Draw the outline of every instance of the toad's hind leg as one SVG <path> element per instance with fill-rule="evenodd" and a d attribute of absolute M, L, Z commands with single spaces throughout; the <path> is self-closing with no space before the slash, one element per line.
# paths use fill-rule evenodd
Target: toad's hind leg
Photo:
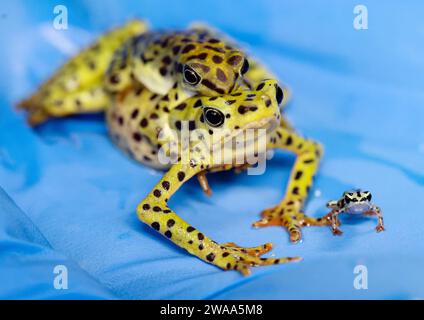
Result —
<path fill-rule="evenodd" d="M 243 274 L 248 276 L 250 267 L 256 266 L 276 264 L 300 260 L 296 257 L 292 258 L 291 257 L 278 259 L 274 258 L 259 258 L 260 255 L 270 250 L 271 246 L 270 244 L 252 248 L 243 248 L 238 246 L 233 243 L 219 244 L 209 238 L 179 217 L 175 212 L 168 207 L 167 202 L 170 197 L 175 193 L 182 184 L 193 176 L 202 171 L 199 164 L 184 165 L 179 163 L 174 164 L 150 193 L 139 205 L 137 209 L 137 213 L 140 220 L 144 222 L 173 242 L 177 245 L 185 249 L 190 253 L 209 263 L 213 264 L 225 270 L 237 270 Z"/>
<path fill-rule="evenodd" d="M 267 148 L 276 148 L 288 150 L 294 152 L 297 156 L 289 181 L 284 199 L 277 206 L 264 210 L 261 214 L 263 218 L 254 224 L 255 227 L 260 227 L 280 225 L 288 229 L 291 242 L 298 242 L 301 238 L 301 228 L 304 226 L 309 226 L 313 225 L 318 226 L 328 225 L 329 223 L 327 219 L 308 217 L 302 212 L 305 201 L 307 197 L 322 154 L 322 149 L 321 145 L 313 141 L 304 138 L 287 128 L 280 126 L 275 132 L 270 135 Z"/>
<path fill-rule="evenodd" d="M 67 62 L 48 80 L 32 95 L 18 104 L 18 107 L 28 110 L 28 122 L 32 125 L 36 125 L 41 123 L 52 117 L 61 117 L 74 114 L 88 112 L 103 111 L 107 106 L 109 101 L 103 85 L 105 74 L 115 51 L 123 45 L 125 41 L 134 36 L 145 31 L 146 27 L 145 22 L 134 20 L 121 27 L 111 31 L 100 37 L 88 48 L 84 50 L 72 58 Z"/>

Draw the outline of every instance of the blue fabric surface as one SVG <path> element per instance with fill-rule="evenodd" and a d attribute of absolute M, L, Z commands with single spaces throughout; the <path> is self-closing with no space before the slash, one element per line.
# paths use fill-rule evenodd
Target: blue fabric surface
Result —
<path fill-rule="evenodd" d="M 353 27 L 353 8 L 358 1 L 261 1 L 203 1 L 194 3 L 188 0 L 176 1 L 90 1 L 61 1 L 68 7 L 70 28 L 64 31 L 55 31 L 52 27 L 54 1 L 15 1 L 2 4 L 0 19 L 0 69 L 3 76 L 0 80 L 0 185 L 7 193 L 0 191 L 0 298 L 44 298 L 215 299 L 263 298 L 276 299 L 314 298 L 381 299 L 389 298 L 412 299 L 424 298 L 424 281 L 423 277 L 424 221 L 422 197 L 424 190 L 424 107 L 423 11 L 424 5 L 421 1 L 408 1 L 408 5 L 393 1 L 366 1 L 369 13 L 369 30 L 356 31 Z M 193 21 L 204 21 L 221 29 L 243 43 L 293 89 L 293 101 L 285 113 L 301 132 L 322 142 L 327 150 L 306 210 L 315 217 L 326 213 L 325 202 L 338 197 L 344 190 L 354 187 L 368 188 L 373 192 L 375 202 L 383 208 L 387 231 L 381 234 L 374 233 L 375 219 L 343 219 L 343 237 L 333 237 L 328 228 L 309 228 L 305 230 L 303 244 L 289 244 L 286 231 L 276 227 L 254 230 L 250 226 L 261 210 L 281 200 L 294 157 L 280 152 L 268 163 L 266 173 L 260 176 L 237 175 L 229 172 L 211 175 L 210 180 L 214 193 L 212 198 L 205 197 L 194 180 L 184 186 L 169 203 L 185 219 L 219 242 L 231 241 L 248 246 L 272 241 L 276 256 L 301 255 L 305 260 L 299 263 L 253 269 L 253 276 L 245 278 L 234 272 L 223 272 L 186 253 L 139 222 L 135 214 L 135 207 L 157 182 L 162 173 L 142 166 L 128 159 L 109 142 L 102 116 L 85 116 L 53 121 L 34 131 L 26 125 L 23 115 L 13 110 L 13 104 L 30 92 L 71 54 L 105 30 L 135 16 L 147 18 L 155 28 L 184 27 Z M 55 265 L 68 266 L 69 290 L 55 290 L 53 286 Z M 368 268 L 368 290 L 355 290 L 353 269 L 358 263 Z"/>

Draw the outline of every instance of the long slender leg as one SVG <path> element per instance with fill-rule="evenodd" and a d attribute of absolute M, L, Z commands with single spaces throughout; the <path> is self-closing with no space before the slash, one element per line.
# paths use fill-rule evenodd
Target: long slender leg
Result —
<path fill-rule="evenodd" d="M 125 25 L 101 36 L 95 43 L 72 58 L 66 63 L 32 95 L 28 98 L 19 103 L 18 107 L 29 111 L 28 122 L 32 125 L 36 125 L 42 123 L 50 117 L 60 117 L 84 112 L 103 111 L 108 105 L 108 99 L 103 89 L 104 76 L 115 51 L 123 45 L 126 40 L 137 34 L 144 32 L 146 28 L 145 22 L 134 20 Z"/>
<path fill-rule="evenodd" d="M 237 270 L 245 275 L 249 275 L 249 267 L 276 264 L 300 260 L 296 257 L 291 257 L 278 259 L 272 258 L 259 258 L 258 255 L 262 254 L 270 249 L 271 244 L 266 244 L 261 247 L 267 250 L 256 248 L 242 248 L 230 243 L 220 245 L 189 224 L 178 216 L 173 210 L 168 207 L 167 202 L 172 195 L 178 190 L 181 185 L 189 179 L 203 170 L 200 164 L 185 165 L 178 163 L 173 165 L 170 169 L 149 194 L 138 206 L 137 211 L 139 219 L 158 231 L 177 245 L 185 249 L 190 253 L 209 263 L 213 264 L 225 270 Z"/>
<path fill-rule="evenodd" d="M 381 210 L 378 206 L 374 205 L 370 208 L 372 209 L 366 214 L 371 214 L 376 215 L 378 219 L 378 223 L 376 227 L 376 231 L 379 232 L 384 231 L 385 229 L 384 225 L 383 216 Z"/>
<path fill-rule="evenodd" d="M 318 168 L 319 162 L 323 151 L 322 146 L 318 143 L 300 136 L 284 126 L 280 126 L 269 138 L 267 149 L 275 148 L 288 150 L 294 152 L 297 156 L 289 181 L 284 199 L 279 204 L 272 208 L 264 210 L 261 214 L 263 218 L 254 224 L 255 227 L 261 227 L 279 225 L 286 227 L 289 232 L 291 242 L 298 242 L 301 238 L 301 228 L 304 226 L 322 226 L 330 224 L 327 219 L 308 217 L 303 212 L 303 207 L 313 181 L 313 178 Z"/>
<path fill-rule="evenodd" d="M 337 227 L 339 227 L 341 223 L 339 218 L 339 214 L 343 212 L 334 208 L 332 211 L 323 218 L 324 219 L 328 220 L 330 223 L 333 235 L 341 235 L 344 233 Z"/>

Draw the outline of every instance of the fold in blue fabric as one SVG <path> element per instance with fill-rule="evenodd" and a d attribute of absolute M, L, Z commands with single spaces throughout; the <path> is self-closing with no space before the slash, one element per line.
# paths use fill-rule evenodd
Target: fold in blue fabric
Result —
<path fill-rule="evenodd" d="M 61 253 L 55 251 L 33 223 L 15 204 L 1 188 L 0 190 L 0 222 L 1 226 L 0 233 L 0 266 L 1 282 L 0 299 L 10 299 L 14 298 L 29 299 L 94 299 L 105 298 L 114 299 L 115 297 L 108 289 L 98 283 L 98 281 L 89 275 L 74 262 Z M 72 274 L 71 283 L 65 283 L 63 269 L 68 274 Z"/>
<path fill-rule="evenodd" d="M 6 191 L 0 190 L 0 298 L 13 299 L 333 299 L 424 299 L 424 241 L 422 203 L 424 187 L 424 135 L 422 128 L 424 116 L 424 72 L 422 31 L 424 27 L 422 16 L 424 5 L 421 1 L 410 1 L 407 6 L 400 6 L 397 1 L 367 1 L 368 30 L 356 30 L 353 25 L 355 1 L 232 1 L 219 0 L 197 2 L 187 1 L 61 1 L 68 9 L 69 26 L 68 30 L 54 30 L 53 25 L 55 1 L 19 1 L 2 4 L 0 15 L 0 71 L 0 185 Z M 308 228 L 303 231 L 304 241 L 298 245 L 290 244 L 285 229 L 274 227 L 256 230 L 250 228 L 260 211 L 275 204 L 282 198 L 294 159 L 293 155 L 279 152 L 268 162 L 265 174 L 257 176 L 228 172 L 209 175 L 209 181 L 214 192 L 210 199 L 204 195 L 195 181 L 188 182 L 170 201 L 170 206 L 187 221 L 218 242 L 232 241 L 246 247 L 273 241 L 275 256 L 303 256 L 303 262 L 254 269 L 251 277 L 243 277 L 235 272 L 224 272 L 190 255 L 137 220 L 135 209 L 164 173 L 140 165 L 125 156 L 110 142 L 102 115 L 89 115 L 53 120 L 34 130 L 28 127 L 23 114 L 14 109 L 14 104 L 32 91 L 62 63 L 104 31 L 134 17 L 147 18 L 156 29 L 183 28 L 194 21 L 203 21 L 220 29 L 239 41 L 293 90 L 293 100 L 284 112 L 300 133 L 323 142 L 326 152 L 305 210 L 314 217 L 326 214 L 325 203 L 352 187 L 372 190 L 375 203 L 383 209 L 387 231 L 377 235 L 374 219 L 342 217 L 343 237 L 334 237 L 328 228 Z M 66 269 L 67 289 L 57 285 L 58 267 Z"/>

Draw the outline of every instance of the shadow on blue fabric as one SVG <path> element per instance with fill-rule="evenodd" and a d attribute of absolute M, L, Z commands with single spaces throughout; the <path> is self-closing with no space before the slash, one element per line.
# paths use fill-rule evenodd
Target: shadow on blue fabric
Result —
<path fill-rule="evenodd" d="M 424 69 L 422 32 L 424 3 L 412 0 L 408 6 L 400 6 L 397 1 L 367 1 L 369 29 L 357 31 L 353 26 L 355 1 L 248 1 L 240 2 L 223 0 L 205 1 L 115 1 L 109 0 L 61 1 L 68 8 L 69 29 L 53 32 L 55 1 L 19 0 L 2 4 L 0 11 L 0 69 L 3 76 L 0 81 L 0 185 L 5 191 L 0 191 L 0 299 L 38 299 L 206 299 L 424 299 L 424 229 L 424 216 L 421 212 L 424 189 L 424 107 Z M 301 263 L 254 269 L 251 277 L 243 277 L 235 272 L 224 272 L 186 253 L 139 222 L 134 208 L 160 178 L 161 173 L 139 165 L 125 157 L 108 140 L 102 116 L 75 117 L 50 122 L 38 130 L 32 130 L 25 124 L 24 115 L 13 109 L 15 102 L 30 92 L 73 53 L 104 31 L 133 17 L 147 18 L 154 28 L 183 28 L 193 21 L 204 21 L 226 32 L 242 43 L 293 89 L 293 100 L 286 114 L 301 132 L 324 143 L 326 153 L 305 211 L 317 217 L 325 213 L 325 202 L 339 196 L 344 190 L 354 187 L 370 189 L 384 212 L 387 231 L 380 234 L 374 232 L 374 220 L 343 219 L 344 236 L 335 238 L 327 228 L 310 228 L 305 230 L 302 244 L 290 245 L 286 232 L 279 228 L 252 229 L 251 225 L 262 209 L 279 202 L 293 162 L 291 155 L 279 154 L 268 163 L 267 172 L 261 176 L 236 175 L 228 172 L 212 176 L 213 198 L 206 198 L 195 183 L 187 183 L 170 203 L 183 217 L 219 242 L 234 241 L 247 246 L 272 241 L 276 256 L 303 256 Z M 355 287 L 357 266 L 367 267 L 367 289 Z M 57 285 L 57 266 L 66 266 L 67 288 Z"/>

